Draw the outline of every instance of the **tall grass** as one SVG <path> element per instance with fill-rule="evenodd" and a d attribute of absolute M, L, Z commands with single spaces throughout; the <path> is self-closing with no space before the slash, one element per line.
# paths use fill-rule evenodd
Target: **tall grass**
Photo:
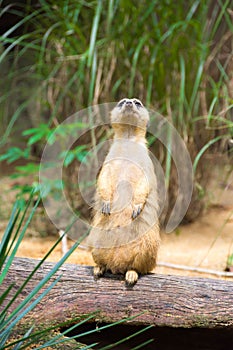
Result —
<path fill-rule="evenodd" d="M 232 39 L 231 0 L 210 1 L 181 1 L 177 3 L 171 0 L 160 2 L 158 0 L 146 1 L 97 0 L 93 1 L 40 0 L 34 5 L 29 0 L 26 7 L 5 6 L 2 11 L 8 13 L 17 13 L 19 20 L 0 37 L 0 41 L 3 48 L 0 57 L 0 65 L 9 65 L 1 87 L 3 92 L 0 100 L 1 122 L 5 125 L 0 144 L 6 144 L 13 135 L 12 131 L 21 127 L 19 120 L 29 120 L 25 123 L 38 127 L 42 120 L 52 126 L 56 125 L 69 115 L 91 104 L 118 100 L 125 96 L 136 96 L 143 100 L 147 106 L 156 109 L 171 120 L 187 144 L 194 162 L 194 169 L 203 172 L 199 165 L 203 154 L 216 144 L 232 136 L 233 130 L 231 115 L 232 101 L 230 61 L 231 57 L 230 52 L 223 61 L 220 54 Z M 171 160 L 168 153 L 164 164 L 167 182 L 172 181 L 171 170 Z M 16 103 L 12 108 L 12 101 L 16 96 Z"/>
<path fill-rule="evenodd" d="M 46 103 L 50 117 L 64 118 L 68 114 L 94 103 L 117 100 L 123 96 L 137 96 L 150 105 L 158 108 L 166 114 L 168 99 L 173 112 L 173 117 L 177 124 L 192 120 L 200 111 L 199 106 L 200 102 L 198 97 L 203 79 L 205 64 L 211 53 L 211 41 L 224 18 L 231 31 L 232 27 L 230 16 L 226 9 L 230 2 L 226 1 L 221 5 L 216 5 L 220 14 L 206 25 L 210 2 L 203 2 L 199 0 L 192 2 L 183 1 L 178 4 L 168 0 L 162 4 L 155 0 L 150 2 L 144 1 L 139 2 L 113 0 L 108 2 L 102 1 L 66 1 L 40 0 L 38 9 L 28 8 L 27 16 L 23 10 L 18 12 L 21 20 L 0 37 L 5 48 L 0 57 L 1 61 L 14 58 L 22 64 L 27 54 L 33 57 L 31 64 L 27 68 L 31 70 L 29 79 L 37 79 L 41 93 L 38 103 Z M 14 37 L 14 32 L 21 27 L 23 34 Z M 7 12 L 14 12 L 10 6 Z M 17 46 L 17 52 L 11 50 Z M 28 32 L 24 33 L 26 27 Z"/>

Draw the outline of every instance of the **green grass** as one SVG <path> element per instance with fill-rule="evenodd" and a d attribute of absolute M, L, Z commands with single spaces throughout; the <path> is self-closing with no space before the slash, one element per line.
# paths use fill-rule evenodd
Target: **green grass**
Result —
<path fill-rule="evenodd" d="M 167 113 L 167 99 L 173 112 L 172 117 L 173 121 L 181 133 L 192 132 L 192 119 L 200 115 L 200 92 L 203 81 L 208 78 L 205 74 L 205 65 L 211 54 L 211 42 L 224 19 L 230 32 L 232 28 L 230 17 L 226 9 L 230 1 L 219 2 L 217 19 L 207 27 L 206 20 L 210 3 L 200 1 L 190 2 L 182 1 L 178 5 L 168 0 L 162 5 L 158 1 L 142 2 L 113 0 L 108 2 L 100 1 L 79 2 L 62 0 L 58 2 L 41 0 L 39 9 L 35 10 L 29 6 L 27 16 L 22 10 L 18 12 L 22 19 L 0 37 L 1 43 L 10 45 L 0 55 L 0 63 L 15 56 L 11 47 L 18 45 L 17 60 L 22 61 L 27 54 L 33 56 L 29 74 L 37 77 L 38 85 L 33 97 L 39 99 L 38 103 L 47 107 L 51 119 L 63 120 L 69 114 L 93 103 L 117 100 L 123 96 L 137 96 L 146 101 L 147 105 L 159 108 L 162 113 Z M 4 139 L 5 140 L 24 107 L 19 111 L 14 113 Z M 24 28 L 29 25 L 32 31 L 12 38 L 16 29 Z M 221 93 L 220 88 L 210 89 L 208 99 L 214 98 Z M 225 68 L 218 66 L 223 81 L 229 78 Z M 17 76 L 19 66 L 12 67 L 12 77 Z M 212 106 L 215 111 L 219 110 L 218 102 Z M 7 12 L 14 12 L 10 7 Z M 101 78 L 96 81 L 99 73 Z M 113 59 L 117 62 L 113 66 Z M 208 103 L 211 107 L 211 99 Z"/>
<path fill-rule="evenodd" d="M 3 126 L 0 145 L 8 148 L 16 139 L 26 141 L 21 135 L 23 120 L 26 129 L 37 128 L 44 124 L 53 129 L 68 116 L 90 105 L 105 102 L 116 101 L 123 97 L 138 97 L 149 107 L 157 110 L 171 121 L 191 151 L 195 174 L 200 173 L 199 180 L 203 175 L 200 164 L 204 154 L 218 148 L 222 143 L 233 135 L 231 112 L 233 104 L 230 88 L 229 54 L 224 61 L 220 57 L 232 34 L 232 19 L 229 12 L 230 0 L 222 0 L 213 5 L 211 1 L 181 1 L 177 4 L 170 0 L 160 2 L 156 0 L 148 1 L 113 0 L 109 1 L 39 0 L 36 8 L 28 1 L 27 6 L 16 9 L 12 6 L 1 8 L 5 12 L 19 15 L 19 21 L 0 36 L 0 67 L 9 67 L 0 71 L 4 78 L 0 84 L 2 92 L 0 99 L 0 121 Z M 172 164 L 168 151 L 163 163 L 167 184 L 173 183 Z M 40 150 L 46 141 L 39 137 L 35 144 Z M 92 141 L 86 145 L 90 148 L 97 143 L 92 131 Z M 16 30 L 21 30 L 20 34 L 16 36 Z M 29 134 L 27 141 L 33 142 Z"/>

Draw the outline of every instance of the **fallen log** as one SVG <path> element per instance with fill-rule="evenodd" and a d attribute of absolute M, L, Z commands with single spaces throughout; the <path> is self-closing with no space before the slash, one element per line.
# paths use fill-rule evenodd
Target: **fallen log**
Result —
<path fill-rule="evenodd" d="M 126 324 L 135 325 L 153 325 L 166 327 L 201 328 L 226 328 L 233 329 L 233 282 L 213 279 L 199 278 L 153 274 L 142 276 L 134 287 L 126 287 L 124 281 L 121 276 L 115 276 L 108 274 L 102 278 L 94 280 L 91 267 L 82 266 L 71 264 L 64 264 L 50 281 L 51 282 L 61 275 L 60 280 L 35 308 L 25 318 L 24 322 L 30 324 L 57 324 L 98 311 L 96 318 L 99 322 L 110 323 L 131 316 L 135 316 L 143 312 L 141 315 L 131 320 Z M 10 291 L 5 302 L 9 301 L 14 293 L 22 284 L 38 263 L 37 259 L 15 258 L 8 274 L 0 287 L 0 296 L 13 282 L 14 286 Z M 45 262 L 33 277 L 16 300 L 11 306 L 11 310 L 21 302 L 53 267 L 55 263 Z"/>

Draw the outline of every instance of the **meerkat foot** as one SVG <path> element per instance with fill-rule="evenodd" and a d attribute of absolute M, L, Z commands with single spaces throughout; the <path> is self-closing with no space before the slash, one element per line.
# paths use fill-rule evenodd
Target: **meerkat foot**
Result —
<path fill-rule="evenodd" d="M 101 212 L 105 215 L 110 215 L 110 201 L 104 201 L 102 205 L 102 209 Z"/>
<path fill-rule="evenodd" d="M 98 266 L 94 266 L 93 270 L 94 278 L 98 278 L 102 276 L 103 276 L 104 272 L 105 272 L 105 268 L 103 267 Z"/>
<path fill-rule="evenodd" d="M 143 205 L 141 204 L 137 204 L 139 205 L 134 205 L 134 207 L 132 213 L 132 219 L 134 219 L 141 213 Z"/>
<path fill-rule="evenodd" d="M 138 279 L 138 274 L 137 272 L 133 270 L 130 270 L 126 272 L 125 278 L 126 282 L 128 285 L 132 285 L 136 283 Z"/>

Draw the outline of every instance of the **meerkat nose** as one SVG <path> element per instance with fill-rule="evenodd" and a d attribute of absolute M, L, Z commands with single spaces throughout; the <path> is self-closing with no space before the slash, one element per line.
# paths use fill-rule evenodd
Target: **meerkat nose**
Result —
<path fill-rule="evenodd" d="M 126 101 L 126 106 L 132 106 L 133 105 L 132 101 Z"/>

